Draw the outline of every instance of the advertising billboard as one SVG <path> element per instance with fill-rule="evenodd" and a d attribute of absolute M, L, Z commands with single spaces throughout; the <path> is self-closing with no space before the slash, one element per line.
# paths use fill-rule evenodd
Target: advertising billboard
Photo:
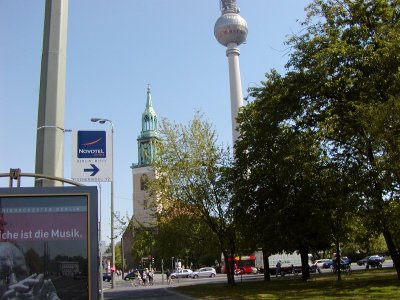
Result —
<path fill-rule="evenodd" d="M 45 188 L 0 188 L 0 299 L 47 299 L 51 300 L 62 299 L 98 299 L 98 280 L 97 251 L 98 247 L 97 230 L 97 187 L 49 187 Z"/>

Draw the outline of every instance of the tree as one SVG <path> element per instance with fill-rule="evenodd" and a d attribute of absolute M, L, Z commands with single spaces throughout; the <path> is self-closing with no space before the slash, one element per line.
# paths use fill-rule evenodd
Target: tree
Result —
<path fill-rule="evenodd" d="M 122 259 L 121 250 L 122 252 L 121 242 L 117 242 L 115 245 L 115 266 L 117 270 L 122 270 Z"/>
<path fill-rule="evenodd" d="M 149 256 L 153 256 L 153 249 L 156 242 L 155 232 L 155 228 L 140 227 L 136 227 L 132 230 L 134 230 L 134 238 L 132 246 L 132 250 L 134 261 L 138 263 L 138 264 L 142 264 L 142 258 L 148 258 Z"/>
<path fill-rule="evenodd" d="M 192 216 L 192 212 L 183 214 L 181 210 L 173 214 L 171 210 L 161 212 L 158 221 L 158 229 L 155 238 L 155 244 L 153 253 L 156 257 L 165 259 L 163 260 L 168 262 L 170 257 L 181 259 L 183 265 L 189 268 L 192 266 L 197 268 L 205 265 L 209 266 L 214 265 L 215 259 L 221 256 L 220 248 L 214 234 L 204 222 L 198 220 Z"/>
<path fill-rule="evenodd" d="M 293 50 L 287 65 L 288 72 L 285 77 L 297 92 L 294 98 L 300 107 L 304 107 L 304 114 L 298 122 L 318 131 L 319 137 L 336 161 L 341 161 L 352 174 L 352 180 L 362 203 L 358 208 L 369 219 L 369 230 L 382 233 L 396 267 L 398 278 L 400 278 L 400 255 L 395 235 L 399 232 L 399 224 L 393 220 L 398 211 L 399 190 L 400 124 L 400 103 L 399 99 L 400 83 L 400 58 L 398 54 L 400 49 L 400 3 L 396 0 L 316 0 L 308 9 L 308 17 L 305 23 L 306 31 L 303 35 L 292 36 L 288 41 Z"/>
<path fill-rule="evenodd" d="M 324 176 L 327 167 L 324 154 L 314 136 L 314 131 L 300 127 L 296 124 L 297 114 L 301 115 L 298 107 L 290 103 L 292 92 L 283 78 L 273 71 L 264 83 L 265 89 L 258 90 L 256 100 L 244 109 L 239 117 L 241 136 L 236 145 L 237 158 L 236 163 L 237 182 L 236 187 L 236 194 L 238 211 L 246 212 L 248 225 L 255 228 L 259 235 L 264 252 L 270 254 L 284 251 L 289 252 L 299 251 L 302 261 L 302 279 L 307 280 L 309 276 L 308 254 L 310 250 L 329 247 L 326 222 L 330 217 L 326 201 L 323 196 Z"/>
<path fill-rule="evenodd" d="M 161 139 L 154 165 L 156 172 L 155 180 L 149 182 L 149 191 L 156 200 L 160 211 L 171 213 L 187 215 L 194 222 L 204 222 L 210 229 L 218 241 L 220 249 L 226 259 L 235 255 L 236 228 L 233 219 L 233 209 L 231 205 L 232 187 L 228 180 L 231 164 L 231 157 L 228 149 L 216 145 L 216 135 L 210 124 L 202 119 L 201 115 L 197 113 L 191 122 L 187 126 L 163 120 L 160 132 Z M 233 270 L 228 273 L 228 283 L 234 284 Z"/>
<path fill-rule="evenodd" d="M 335 256 L 336 258 L 334 263 L 337 263 L 341 261 L 343 246 L 347 244 L 356 233 L 354 227 L 354 222 L 357 218 L 357 208 L 360 204 L 360 200 L 354 191 L 354 187 L 352 186 L 351 177 L 347 169 L 332 159 L 325 170 L 324 183 L 324 196 L 327 207 L 326 208 L 330 215 L 330 217 L 325 220 L 329 229 L 327 232 L 333 242 Z M 341 272 L 340 268 L 337 268 L 337 276 L 338 280 L 341 280 Z"/>

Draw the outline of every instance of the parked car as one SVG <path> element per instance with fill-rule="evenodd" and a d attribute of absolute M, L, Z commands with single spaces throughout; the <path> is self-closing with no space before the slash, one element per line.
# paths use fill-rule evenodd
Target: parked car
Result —
<path fill-rule="evenodd" d="M 206 277 L 215 277 L 216 275 L 216 271 L 214 268 L 210 267 L 203 267 L 205 268 L 201 268 L 193 272 L 189 275 L 191 278 Z"/>
<path fill-rule="evenodd" d="M 112 276 L 111 273 L 103 273 L 103 281 L 110 282 L 112 280 Z"/>
<path fill-rule="evenodd" d="M 370 256 L 368 261 L 371 262 L 378 262 L 382 263 L 386 260 L 385 259 L 383 256 L 377 255 L 374 255 Z"/>
<path fill-rule="evenodd" d="M 351 263 L 350 259 L 346 256 L 342 256 L 344 257 L 341 257 L 341 259 L 345 264 L 349 265 Z"/>
<path fill-rule="evenodd" d="M 339 269 L 340 267 L 340 270 L 345 272 L 350 273 L 351 271 L 351 265 L 350 260 L 345 260 L 341 259 L 340 262 L 340 266 L 338 266 L 337 259 L 332 259 L 332 267 L 331 265 L 332 272 L 336 273 Z"/>
<path fill-rule="evenodd" d="M 138 270 L 136 270 L 131 272 L 130 272 L 126 275 L 125 275 L 123 279 L 126 281 L 132 280 L 136 279 Z"/>
<path fill-rule="evenodd" d="M 191 273 L 193 273 L 193 271 L 189 269 L 179 269 L 175 272 L 171 273 L 170 277 L 172 278 L 170 279 L 181 278 L 188 278 Z"/>
<path fill-rule="evenodd" d="M 316 260 L 314 264 L 315 267 L 316 265 L 316 268 L 323 269 L 327 269 L 331 268 L 332 263 L 332 259 L 319 259 L 321 260 Z"/>
<path fill-rule="evenodd" d="M 367 256 L 357 262 L 358 265 L 360 266 L 364 265 L 368 266 L 377 267 L 381 266 L 385 259 L 383 256 L 375 255 L 371 255 L 373 256 Z"/>

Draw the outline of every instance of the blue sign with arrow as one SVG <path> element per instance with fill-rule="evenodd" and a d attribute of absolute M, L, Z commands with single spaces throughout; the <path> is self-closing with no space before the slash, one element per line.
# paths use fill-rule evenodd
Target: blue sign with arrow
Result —
<path fill-rule="evenodd" d="M 87 168 L 84 169 L 84 172 L 91 172 L 93 173 L 89 175 L 91 176 L 95 176 L 98 173 L 99 169 L 96 165 L 92 164 L 89 165 L 92 167 L 91 169 Z"/>

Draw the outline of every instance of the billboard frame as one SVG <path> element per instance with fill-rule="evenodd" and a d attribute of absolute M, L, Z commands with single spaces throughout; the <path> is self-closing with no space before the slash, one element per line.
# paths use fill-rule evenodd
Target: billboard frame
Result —
<path fill-rule="evenodd" d="M 88 277 L 88 299 L 90 300 L 99 298 L 99 282 L 98 249 L 98 195 L 96 186 L 68 186 L 64 187 L 26 187 L 4 188 L 0 188 L 0 198 L 9 198 L 18 197 L 22 198 L 39 197 L 44 197 L 48 198 L 57 197 L 85 197 L 87 202 L 87 247 L 88 267 L 87 271 Z"/>

